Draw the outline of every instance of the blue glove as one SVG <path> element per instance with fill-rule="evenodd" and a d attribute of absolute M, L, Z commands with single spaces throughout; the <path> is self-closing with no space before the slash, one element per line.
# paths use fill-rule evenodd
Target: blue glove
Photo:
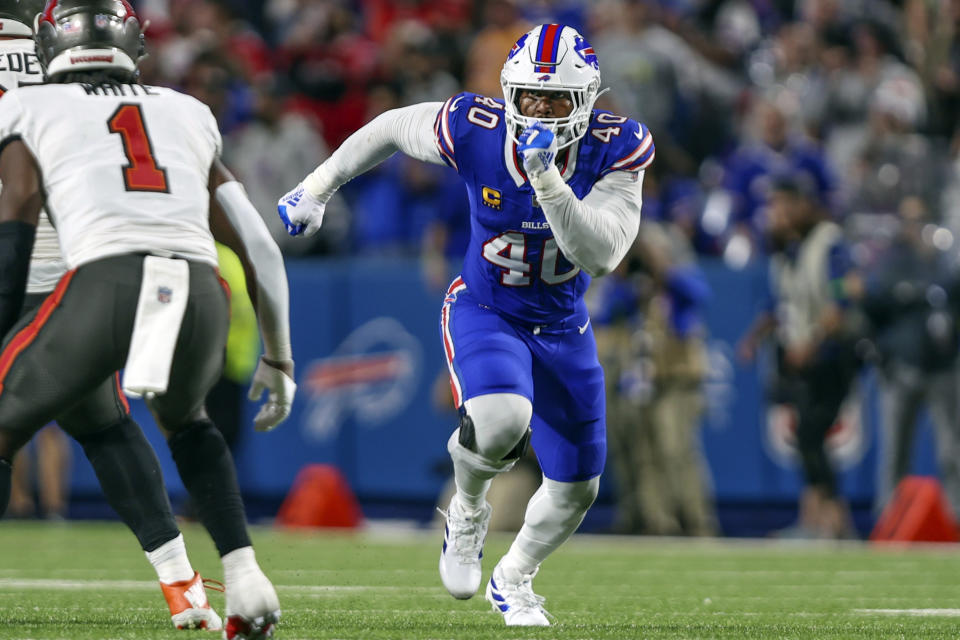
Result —
<path fill-rule="evenodd" d="M 278 214 L 290 235 L 294 236 L 302 234 L 309 236 L 314 234 L 321 226 L 325 209 L 325 205 L 306 190 L 301 182 L 292 190 L 283 196 L 278 203 Z"/>
<path fill-rule="evenodd" d="M 536 123 L 523 131 L 520 136 L 518 150 L 523 160 L 524 169 L 529 177 L 535 177 L 548 170 L 553 166 L 557 153 L 557 143 L 555 134 L 540 123 Z"/>

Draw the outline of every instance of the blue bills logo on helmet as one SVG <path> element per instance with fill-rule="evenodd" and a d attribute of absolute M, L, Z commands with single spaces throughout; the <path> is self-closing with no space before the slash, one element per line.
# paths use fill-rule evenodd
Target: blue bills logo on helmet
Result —
<path fill-rule="evenodd" d="M 512 48 L 508 54 L 508 60 L 512 59 L 523 47 L 530 33 L 525 33 L 519 38 Z"/>
<path fill-rule="evenodd" d="M 581 36 L 577 36 L 574 40 L 575 44 L 574 49 L 583 61 L 595 69 L 599 70 L 599 61 L 592 46 Z"/>

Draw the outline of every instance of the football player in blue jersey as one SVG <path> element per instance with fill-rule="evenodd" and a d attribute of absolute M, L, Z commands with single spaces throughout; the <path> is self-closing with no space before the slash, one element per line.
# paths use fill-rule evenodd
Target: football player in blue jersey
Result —
<path fill-rule="evenodd" d="M 543 483 L 529 503 L 522 528 L 509 551 L 494 568 L 485 595 L 508 625 L 549 626 L 542 599 L 532 591 L 532 580 L 542 562 L 576 530 L 596 496 L 606 454 L 604 383 L 583 295 L 592 277 L 614 270 L 634 241 L 640 221 L 642 175 L 655 156 L 651 134 L 642 123 L 592 107 L 600 91 L 599 64 L 591 46 L 569 25 L 540 25 L 520 38 L 509 53 L 501 75 L 504 100 L 463 92 L 442 103 L 423 103 L 386 112 L 349 137 L 334 154 L 279 201 L 279 213 L 291 234 L 314 233 L 321 225 L 325 204 L 339 186 L 399 151 L 426 162 L 445 163 L 457 171 L 466 183 L 471 210 L 471 238 L 462 273 L 449 287 L 441 311 L 440 330 L 461 422 L 447 443 L 455 468 L 457 491 L 449 506 L 439 568 L 443 583 L 454 598 L 471 598 L 480 586 L 482 549 L 491 510 L 484 498 L 493 476 L 510 469 L 531 441 L 543 471 Z"/>

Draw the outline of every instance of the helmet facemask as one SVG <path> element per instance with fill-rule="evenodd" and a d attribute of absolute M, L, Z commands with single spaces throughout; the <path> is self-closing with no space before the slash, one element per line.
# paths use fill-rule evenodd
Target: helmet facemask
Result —
<path fill-rule="evenodd" d="M 505 116 L 509 135 L 513 141 L 519 142 L 518 137 L 523 130 L 538 122 L 556 135 L 558 150 L 568 147 L 581 138 L 587 131 L 594 103 L 599 92 L 599 78 L 595 79 L 586 87 L 571 87 L 548 85 L 541 83 L 522 83 L 514 82 L 502 77 L 501 81 L 505 100 Z M 557 118 L 539 118 L 522 114 L 519 103 L 521 94 L 524 90 L 538 92 L 547 91 L 568 94 L 573 106 L 569 115 Z"/>

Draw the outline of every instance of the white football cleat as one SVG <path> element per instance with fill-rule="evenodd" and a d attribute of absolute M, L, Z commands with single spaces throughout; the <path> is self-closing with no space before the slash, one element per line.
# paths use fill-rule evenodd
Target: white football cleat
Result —
<path fill-rule="evenodd" d="M 223 591 L 222 585 L 218 582 L 211 580 L 203 580 L 199 573 L 195 572 L 193 578 L 173 583 L 160 583 L 163 594 L 170 610 L 173 625 L 178 629 L 204 629 L 210 631 L 220 631 L 223 627 L 221 619 L 208 603 L 205 591 L 207 586 L 216 590 Z"/>
<path fill-rule="evenodd" d="M 479 511 L 472 513 L 465 510 L 462 506 L 458 496 L 454 495 L 446 512 L 439 510 L 446 520 L 443 544 L 439 562 L 439 571 L 443 584 L 451 595 L 458 599 L 469 599 L 476 593 L 480 585 L 482 576 L 481 562 L 483 545 L 492 512 L 491 506 L 486 501 Z"/>
<path fill-rule="evenodd" d="M 227 619 L 223 634 L 224 640 L 260 640 L 271 638 L 276 625 L 280 617 L 279 601 L 275 589 L 267 577 L 259 569 L 247 572 L 233 583 L 228 582 L 226 586 L 226 615 Z"/>
<path fill-rule="evenodd" d="M 502 614 L 507 626 L 550 626 L 547 613 L 543 607 L 544 598 L 535 594 L 532 589 L 532 580 L 538 570 L 530 574 L 522 574 L 518 571 L 503 567 L 498 562 L 486 587 L 486 600 L 492 604 L 494 610 Z"/>

